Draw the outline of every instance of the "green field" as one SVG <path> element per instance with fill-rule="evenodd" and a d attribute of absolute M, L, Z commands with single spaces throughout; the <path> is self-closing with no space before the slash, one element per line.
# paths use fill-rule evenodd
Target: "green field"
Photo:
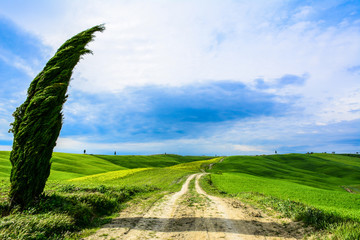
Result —
<path fill-rule="evenodd" d="M 79 238 L 83 236 L 87 228 L 93 228 L 107 222 L 106 217 L 122 208 L 124 203 L 135 196 L 158 197 L 170 192 L 178 191 L 189 174 L 199 171 L 210 163 L 216 162 L 220 159 L 203 156 L 184 156 L 168 154 L 144 156 L 120 156 L 53 153 L 51 173 L 46 185 L 44 196 L 31 208 L 23 212 L 7 212 L 9 184 L 11 165 L 9 161 L 9 152 L 0 152 L 0 209 L 3 216 L 0 220 L 0 239 L 48 239 Z"/>
<path fill-rule="evenodd" d="M 134 155 L 123 155 L 119 156 L 103 155 L 72 154 L 67 153 L 53 153 L 51 171 L 49 180 L 64 180 L 96 174 L 119 170 L 123 170 L 137 168 L 161 168 L 189 162 L 210 159 L 210 157 L 202 156 L 183 156 L 170 154 L 152 155 L 148 156 Z M 11 167 L 9 160 L 10 152 L 0 151 L 0 179 L 4 178 L 8 179 L 10 175 Z"/>
<path fill-rule="evenodd" d="M 233 156 L 225 158 L 223 162 L 216 164 L 210 171 L 212 174 L 206 178 L 212 185 L 216 189 L 221 193 L 254 201 L 259 203 L 265 205 L 269 202 L 268 206 L 281 210 L 285 207 L 291 208 L 300 205 L 326 215 L 319 225 L 325 227 L 327 221 L 338 221 L 338 219 L 360 222 L 360 194 L 355 194 L 358 192 L 360 183 L 360 158 L 349 155 L 325 154 L 286 154 L 284 155 L 248 156 Z M 348 192 L 349 188 L 353 193 Z"/>
<path fill-rule="evenodd" d="M 356 155 L 320 154 L 296 154 L 253 156 L 236 156 L 226 157 L 221 163 L 219 158 L 171 155 L 127 156 L 93 155 L 58 153 L 53 153 L 51 173 L 45 189 L 45 194 L 34 207 L 23 212 L 6 212 L 8 202 L 9 178 L 11 167 L 9 160 L 9 152 L 0 152 L 0 209 L 3 216 L 0 220 L 0 238 L 19 239 L 60 239 L 64 237 L 77 238 L 83 237 L 87 230 L 103 224 L 107 217 L 122 208 L 125 202 L 137 196 L 158 198 L 170 192 L 179 191 L 187 175 L 206 169 L 209 164 L 216 163 L 209 172 L 212 173 L 202 179 L 201 184 L 207 191 L 237 198 L 264 209 L 272 208 L 285 216 L 304 221 L 316 228 L 325 230 L 325 236 L 330 232 L 333 239 L 358 239 L 360 234 L 360 158 Z"/>
<path fill-rule="evenodd" d="M 96 186 L 100 184 L 119 187 L 139 187 L 144 185 L 173 191 L 179 189 L 181 185 L 178 180 L 191 173 L 200 171 L 201 165 L 206 164 L 211 157 L 203 156 L 184 156 L 171 154 L 151 155 L 147 156 L 139 155 L 123 155 L 119 156 L 103 155 L 71 154 L 67 153 L 53 153 L 51 171 L 47 185 L 51 185 L 74 184 L 84 186 Z M 7 187 L 10 176 L 11 166 L 9 159 L 10 152 L 0 151 L 0 181 Z M 2 196 L 6 195 L 3 192 Z"/>

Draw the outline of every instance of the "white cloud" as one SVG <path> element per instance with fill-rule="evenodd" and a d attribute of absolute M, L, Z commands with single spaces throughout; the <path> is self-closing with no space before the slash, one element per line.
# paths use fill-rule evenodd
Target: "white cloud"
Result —
<path fill-rule="evenodd" d="M 85 148 L 88 153 L 94 154 L 99 153 L 106 153 L 110 154 L 116 151 L 120 154 L 156 154 L 165 152 L 170 153 L 189 155 L 196 155 L 200 154 L 207 155 L 230 155 L 239 154 L 270 153 L 271 151 L 264 150 L 264 148 L 256 146 L 237 145 L 237 144 L 219 142 L 216 138 L 185 139 L 167 140 L 163 141 L 143 142 L 110 143 L 96 143 L 91 141 L 91 138 L 75 138 L 59 138 L 57 142 L 57 146 L 54 151 L 76 152 L 81 153 Z"/>
<path fill-rule="evenodd" d="M 1 48 L 0 49 L 0 59 L 8 65 L 14 67 L 18 69 L 30 77 L 34 77 L 36 73 L 36 71 L 23 59 L 21 57 L 11 53 Z"/>
<path fill-rule="evenodd" d="M 304 7 L 300 7 L 296 13 L 295 13 L 293 17 L 295 18 L 293 19 L 299 19 L 297 20 L 305 18 L 310 15 L 313 11 L 313 7 L 309 6 L 302 6 Z"/>
<path fill-rule="evenodd" d="M 334 91 L 337 87 L 346 88 L 336 83 L 339 71 L 355 62 L 359 63 L 360 41 L 360 31 L 351 26 L 343 27 L 339 26 L 323 27 L 318 22 L 307 18 L 312 12 L 320 11 L 310 6 L 300 6 L 295 12 L 294 16 L 289 15 L 288 6 L 281 1 L 252 2 L 220 1 L 172 1 L 168 2 L 156 1 L 56 1 L 52 4 L 45 4 L 50 10 L 52 18 L 46 13 L 39 14 L 35 8 L 32 14 L 28 13 L 23 16 L 15 12 L 12 19 L 28 30 L 34 32 L 55 49 L 72 35 L 88 27 L 101 23 L 106 23 L 107 29 L 103 34 L 97 34 L 97 39 L 89 46 L 94 52 L 95 56 L 86 56 L 84 61 L 80 63 L 74 76 L 76 80 L 71 84 L 75 89 L 94 92 L 116 92 L 125 86 L 151 84 L 182 85 L 196 81 L 232 79 L 249 83 L 259 76 L 269 79 L 277 78 L 285 74 L 299 75 L 309 73 L 311 78 L 301 93 L 305 94 L 315 88 L 317 93 L 320 86 L 328 91 Z M 222 39 L 220 44 L 216 36 L 221 33 Z M 353 79 L 346 78 L 342 80 L 353 83 Z M 288 23 L 286 19 L 295 19 Z M 55 4 L 59 10 L 53 9 Z"/>
<path fill-rule="evenodd" d="M 252 152 L 265 152 L 266 150 L 265 151 L 261 145 L 260 147 L 258 146 L 243 145 L 239 145 L 235 144 L 234 146 L 233 144 L 233 148 L 241 153 L 242 152 L 247 152 L 245 153 Z"/>
<path fill-rule="evenodd" d="M 12 147 L 7 145 L 0 145 L 0 151 L 11 151 L 12 149 Z"/>
<path fill-rule="evenodd" d="M 88 139 L 60 139 L 58 149 L 82 149 L 84 144 L 97 151 L 101 148 L 110 150 L 114 148 L 156 152 L 167 147 L 176 152 L 179 147 L 197 144 L 206 152 L 211 152 L 211 148 L 215 146 L 225 153 L 229 151 L 257 151 L 277 148 L 276 143 L 274 147 L 256 143 L 262 140 L 273 141 L 287 137 L 294 142 L 298 133 L 308 133 L 314 131 L 313 126 L 324 126 L 338 122 L 359 119 L 359 95 L 360 83 L 357 75 L 347 71 L 350 67 L 360 65 L 360 40 L 359 21 L 344 20 L 337 24 L 329 25 L 324 24 L 324 20 L 313 18 L 320 9 L 331 8 L 325 2 L 289 10 L 289 4 L 279 0 L 269 1 L 121 1 L 111 0 L 67 1 L 46 1 L 41 8 L 35 3 L 25 3 L 16 7 L 3 7 L 0 13 L 10 18 L 22 27 L 38 36 L 55 51 L 64 41 L 80 31 L 97 24 L 106 23 L 107 30 L 103 33 L 98 33 L 95 41 L 88 47 L 93 50 L 95 56 L 86 56 L 77 67 L 71 83 L 71 91 L 105 94 L 112 92 L 123 94 L 122 90 L 129 86 L 164 85 L 184 85 L 200 81 L 233 80 L 252 85 L 257 77 L 261 77 L 266 82 L 270 82 L 287 74 L 301 76 L 305 73 L 309 76 L 303 86 L 287 86 L 282 89 L 268 90 L 282 98 L 286 96 L 298 97 L 294 103 L 295 111 L 292 115 L 279 118 L 262 118 L 236 124 L 225 131 L 214 134 L 212 140 L 198 139 L 169 141 L 149 143 L 109 144 L 90 144 Z M 111 108 L 111 103 L 107 106 L 99 106 L 95 109 L 83 103 L 74 103 L 68 102 L 64 111 L 71 121 L 75 121 L 78 114 L 88 114 L 87 123 L 98 121 L 102 109 Z M 34 74 L 23 61 L 12 58 L 14 66 L 30 74 Z"/>
<path fill-rule="evenodd" d="M 278 14 L 283 12 L 284 5 L 279 0 L 259 3 L 224 1 L 220 3 L 216 1 L 176 2 L 138 1 L 129 2 L 107 1 L 95 1 L 84 5 L 83 1 L 66 2 L 69 6 L 67 13 L 61 18 L 53 20 L 55 26 L 58 20 L 63 24 L 68 23 L 66 30 L 61 24 L 58 32 L 51 28 L 43 28 L 42 38 L 54 46 L 60 46 L 60 41 L 85 28 L 103 22 L 107 24 L 107 30 L 101 34 L 97 34 L 97 39 L 89 46 L 94 52 L 94 56 L 87 56 L 78 66 L 72 84 L 74 90 L 101 93 L 121 91 L 124 87 L 152 84 L 173 85 L 177 86 L 210 79 L 215 80 L 231 79 L 251 84 L 256 77 L 261 76 L 266 80 L 278 78 L 286 74 L 302 75 L 306 72 L 310 76 L 304 86 L 295 88 L 286 88 L 275 93 L 289 95 L 300 95 L 304 98 L 300 103 L 306 110 L 306 114 L 312 115 L 319 108 L 326 108 L 327 102 L 323 100 L 330 97 L 338 99 L 348 92 L 349 88 L 360 87 L 355 75 L 344 72 L 346 68 L 360 61 L 360 31 L 350 25 L 325 27 L 316 21 L 306 18 L 317 10 L 308 6 L 300 7 L 294 16 L 283 15 L 283 19 L 292 18 L 291 22 L 284 24 L 282 19 L 277 19 Z M 216 38 L 218 33 L 223 35 L 220 43 Z M 39 29 L 37 25 L 32 28 Z M 74 19 L 78 20 L 70 24 Z"/>
<path fill-rule="evenodd" d="M 241 120 L 236 123 L 232 122 L 224 122 L 215 127 L 210 129 L 206 136 L 201 136 L 197 138 L 185 138 L 178 139 L 137 142 L 118 142 L 104 143 L 101 138 L 105 136 L 91 136 L 85 137 L 69 136 L 66 138 L 59 138 L 55 151 L 74 152 L 81 153 L 85 148 L 89 154 L 103 153 L 112 154 L 115 150 L 120 154 L 142 154 L 171 153 L 193 155 L 228 155 L 269 154 L 273 154 L 276 149 L 278 153 L 299 152 L 316 151 L 320 152 L 324 151 L 349 152 L 356 150 L 353 144 L 337 144 L 338 141 L 357 138 L 358 132 L 354 127 L 358 124 L 355 122 L 341 123 L 340 125 L 332 124 L 320 125 L 316 123 L 317 118 L 300 118 L 296 115 L 283 117 L 264 117 L 256 119 L 247 119 Z"/>
<path fill-rule="evenodd" d="M 323 103 L 324 108 L 318 108 L 316 115 L 320 116 L 319 117 L 319 123 L 326 124 L 352 120 L 360 119 L 360 88 L 358 89 L 354 89 L 343 95 L 337 98 L 333 98 Z"/>

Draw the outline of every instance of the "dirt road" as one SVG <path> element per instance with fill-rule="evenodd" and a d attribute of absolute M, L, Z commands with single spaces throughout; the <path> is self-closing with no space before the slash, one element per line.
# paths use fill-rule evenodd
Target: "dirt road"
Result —
<path fill-rule="evenodd" d="M 240 239 L 301 239 L 304 235 L 304 230 L 301 224 L 282 219 L 272 218 L 252 208 L 232 199 L 227 199 L 211 196 L 204 192 L 199 185 L 199 178 L 206 173 L 192 174 L 187 178 L 180 191 L 172 195 L 168 195 L 156 202 L 151 206 L 145 209 L 139 205 L 133 205 L 121 212 L 118 218 L 113 219 L 111 223 L 104 226 L 98 231 L 86 239 L 187 239 L 191 240 L 212 239 L 227 239 L 231 240 Z"/>

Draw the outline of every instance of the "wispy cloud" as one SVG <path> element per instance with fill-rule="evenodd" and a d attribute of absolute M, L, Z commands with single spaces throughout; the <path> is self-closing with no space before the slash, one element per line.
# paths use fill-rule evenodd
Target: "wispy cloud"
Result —
<path fill-rule="evenodd" d="M 264 154 L 264 152 L 268 152 L 266 149 L 265 151 L 263 146 L 256 146 L 244 145 L 240 145 L 236 144 L 234 145 L 233 146 L 234 150 L 238 150 L 239 152 L 243 152 L 247 153 L 252 152 L 259 153 L 263 152 Z"/>
<path fill-rule="evenodd" d="M 80 153 L 85 149 L 90 153 L 103 153 L 112 154 L 115 150 L 119 154 L 142 154 L 169 153 L 188 154 L 225 155 L 248 154 L 273 154 L 276 149 L 278 153 L 283 153 L 296 152 L 300 153 L 311 152 L 354 152 L 358 151 L 360 131 L 354 130 L 360 124 L 359 120 L 343 122 L 319 127 L 310 123 L 301 122 L 296 124 L 289 122 L 289 118 L 277 118 L 266 117 L 255 120 L 241 121 L 235 123 L 220 125 L 206 136 L 193 138 L 189 137 L 174 139 L 157 140 L 129 141 L 123 142 L 119 141 L 103 142 L 93 136 L 83 137 L 72 136 L 68 138 L 61 137 L 58 141 L 56 151 L 75 152 Z"/>
<path fill-rule="evenodd" d="M 204 155 L 222 155 L 247 154 L 270 153 L 270 151 L 262 149 L 256 146 L 239 145 L 230 143 L 223 143 L 205 138 L 189 139 L 180 139 L 159 141 L 139 142 L 128 142 L 124 143 L 120 142 L 104 143 L 94 143 L 88 140 L 90 139 L 64 138 L 59 138 L 55 151 L 61 151 L 78 153 L 82 153 L 84 149 L 90 154 L 102 153 L 113 154 L 115 150 L 119 154 L 149 154 L 170 153 L 190 155 L 197 155 L 200 153 Z"/>
<path fill-rule="evenodd" d="M 4 62 L 6 64 L 10 66 L 14 67 L 19 70 L 23 72 L 28 76 L 30 77 L 34 77 L 36 73 L 34 69 L 27 64 L 25 60 L 18 56 L 14 55 L 10 53 L 4 53 L 6 52 L 0 49 L 0 60 Z"/>
<path fill-rule="evenodd" d="M 35 35 L 25 31 L 8 19 L 5 18 L 0 15 L 0 60 L 4 63 L 10 66 L 14 67 L 28 75 L 28 76 L 33 78 L 37 73 L 44 62 L 45 58 L 49 56 L 49 47 L 43 45 L 40 39 L 35 36 Z"/>
<path fill-rule="evenodd" d="M 279 88 L 283 88 L 287 86 L 302 86 L 306 83 L 304 82 L 309 78 L 309 74 L 303 74 L 300 76 L 290 74 L 286 74 L 281 77 L 275 79 L 270 82 L 266 82 L 261 78 L 257 78 L 255 87 L 259 89 L 269 89 L 273 88 L 277 89 Z"/>
<path fill-rule="evenodd" d="M 354 66 L 347 68 L 348 71 L 352 73 L 359 74 L 360 74 L 360 65 L 355 65 L 357 66 Z"/>
<path fill-rule="evenodd" d="M 0 145 L 0 150 L 3 151 L 11 151 L 12 147 L 8 145 Z"/>

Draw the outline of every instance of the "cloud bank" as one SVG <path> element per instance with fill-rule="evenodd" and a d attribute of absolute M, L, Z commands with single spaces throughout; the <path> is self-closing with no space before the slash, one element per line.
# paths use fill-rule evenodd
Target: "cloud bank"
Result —
<path fill-rule="evenodd" d="M 20 0 L 0 2 L 0 146 L 7 150 L 11 144 L 11 136 L 6 132 L 12 119 L 11 114 L 26 97 L 26 90 L 30 82 L 62 43 L 76 33 L 99 23 L 105 23 L 107 28 L 89 47 L 95 53 L 85 57 L 76 68 L 64 112 L 65 122 L 56 150 L 62 151 L 81 152 L 82 147 L 100 153 L 110 153 L 114 150 L 125 153 L 137 153 L 174 152 L 182 154 L 245 154 L 272 153 L 276 149 L 281 152 L 326 151 L 359 151 L 358 125 L 360 117 L 360 84 L 359 80 L 360 52 L 360 4 L 355 1 L 328 1 L 322 2 L 300 1 L 202 1 L 105 1 L 65 0 L 24 2 Z"/>

